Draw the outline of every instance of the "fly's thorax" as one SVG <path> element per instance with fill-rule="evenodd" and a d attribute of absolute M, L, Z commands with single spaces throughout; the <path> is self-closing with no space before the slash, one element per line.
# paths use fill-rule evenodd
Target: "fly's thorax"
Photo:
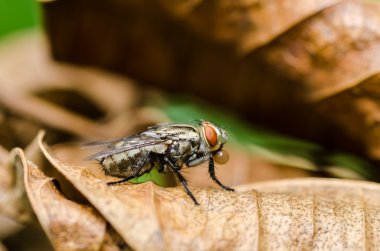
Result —
<path fill-rule="evenodd" d="M 167 157 L 173 161 L 174 161 L 177 166 L 181 167 L 185 161 L 190 156 L 197 153 L 199 148 L 199 140 L 194 142 L 195 141 L 181 140 L 177 140 L 172 143 L 165 154 L 166 156 Z"/>
<path fill-rule="evenodd" d="M 174 141 L 179 140 L 197 140 L 198 137 L 199 139 L 199 134 L 195 127 L 187 124 L 178 124 L 180 125 L 172 126 L 164 126 L 155 128 L 141 133 L 142 136 L 160 139 L 169 139 Z"/>
<path fill-rule="evenodd" d="M 156 145 L 148 146 L 144 147 L 144 150 L 148 152 L 152 152 L 157 154 L 161 154 L 165 153 L 166 149 L 167 151 L 168 145 L 169 144 L 160 144 Z"/>

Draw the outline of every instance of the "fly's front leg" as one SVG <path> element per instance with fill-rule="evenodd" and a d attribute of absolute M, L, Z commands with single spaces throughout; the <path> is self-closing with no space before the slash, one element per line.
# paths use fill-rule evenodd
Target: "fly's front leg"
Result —
<path fill-rule="evenodd" d="M 180 173 L 180 167 L 178 167 L 178 165 L 173 163 L 169 158 L 165 157 L 164 158 L 165 163 L 167 163 L 172 170 L 177 176 L 178 179 L 183 186 L 185 190 L 188 195 L 193 201 L 196 205 L 200 205 L 199 204 L 194 196 L 191 192 L 187 185 L 187 183 L 185 179 Z"/>
<path fill-rule="evenodd" d="M 210 176 L 214 182 L 218 184 L 221 187 L 226 190 L 231 191 L 235 191 L 235 190 L 229 187 L 222 184 L 217 178 L 215 174 L 214 161 L 212 156 L 209 156 L 209 172 Z"/>

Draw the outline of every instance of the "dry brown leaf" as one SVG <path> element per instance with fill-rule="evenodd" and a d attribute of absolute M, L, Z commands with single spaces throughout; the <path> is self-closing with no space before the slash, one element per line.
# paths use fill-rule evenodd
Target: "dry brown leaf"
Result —
<path fill-rule="evenodd" d="M 369 157 L 379 161 L 380 155 L 380 126 L 379 128 L 380 115 L 379 96 L 380 92 L 379 88 L 380 78 L 378 74 L 363 81 L 359 84 L 349 89 L 328 98 L 320 102 L 317 106 L 318 112 L 327 116 L 330 120 L 335 122 L 337 126 L 344 127 L 345 132 L 351 139 L 355 139 L 354 143 L 358 148 L 363 147 Z M 334 111 L 333 115 L 330 111 Z M 356 141 L 361 143 L 356 143 Z"/>
<path fill-rule="evenodd" d="M 0 240 L 2 240 L 17 235 L 28 227 L 34 228 L 35 231 L 39 233 L 39 229 L 34 226 L 35 220 L 32 209 L 26 195 L 23 180 L 23 176 L 21 168 L 22 165 L 18 156 L 19 152 L 23 151 L 18 148 L 14 149 L 9 153 L 0 147 Z M 40 243 L 46 243 L 42 239 Z"/>
<path fill-rule="evenodd" d="M 161 188 L 149 182 L 143 184 L 129 185 L 107 186 L 106 182 L 114 179 L 85 166 L 73 166 L 56 158 L 42 141 L 42 135 L 40 135 L 40 147 L 46 158 L 87 198 L 112 225 L 134 250 L 278 250 L 301 249 L 373 249 L 380 244 L 378 234 L 380 230 L 380 199 L 380 186 L 372 183 L 360 182 L 324 180 L 298 180 L 290 181 L 284 186 L 272 184 L 272 186 L 256 185 L 257 192 L 253 190 L 235 193 L 209 188 L 205 189 L 191 188 L 200 203 L 197 207 L 181 188 Z"/>
<path fill-rule="evenodd" d="M 0 144 L 0 165 L 3 165 L 6 161 L 8 158 L 8 154 L 9 154 L 7 150 L 2 146 Z"/>
<path fill-rule="evenodd" d="M 262 54 L 267 62 L 282 75 L 302 85 L 297 94 L 311 103 L 316 114 L 333 125 L 335 130 L 343 129 L 346 139 L 334 144 L 351 150 L 364 151 L 359 148 L 365 148 L 366 154 L 373 159 L 380 160 L 380 154 L 378 116 L 379 111 L 378 98 L 380 63 L 379 59 L 380 53 L 380 33 L 378 28 L 380 24 L 380 4 L 351 1 L 347 1 L 322 11 L 318 15 L 303 22 L 272 43 Z M 357 147 L 348 146 L 347 138 L 355 143 Z"/>
<path fill-rule="evenodd" d="M 0 181 L 0 188 L 5 189 L 10 185 L 12 177 L 11 178 L 12 171 L 9 164 L 10 160 L 10 156 L 8 151 L 0 146 L 0 177 L 2 177 Z"/>
<path fill-rule="evenodd" d="M 7 251 L 6 247 L 0 242 L 0 251 Z"/>
<path fill-rule="evenodd" d="M 312 210 L 299 215 L 292 211 L 292 214 L 298 218 L 297 222 L 310 222 L 310 226 L 314 227 L 313 246 L 316 250 L 335 249 L 351 249 L 356 250 L 360 249 L 371 250 L 376 249 L 380 240 L 379 233 L 380 229 L 379 210 L 379 185 L 374 183 L 331 179 L 310 178 L 308 179 L 286 180 L 281 181 L 260 183 L 241 187 L 241 190 L 256 189 L 265 193 L 272 193 L 298 195 L 306 198 L 303 202 L 305 206 L 309 205 Z M 290 201 L 280 206 L 286 211 L 286 208 L 292 209 Z M 322 245 L 315 242 L 323 239 L 326 241 Z M 265 219 L 269 225 L 272 219 L 267 218 Z M 300 236 L 306 234 L 299 232 Z"/>
<path fill-rule="evenodd" d="M 22 164 L 18 158 L 18 156 L 22 150 L 18 148 L 11 151 L 7 159 L 7 162 L 0 166 L 0 214 L 10 218 L 17 222 L 22 223 L 30 222 L 33 219 L 31 207 L 26 196 L 23 180 Z"/>
<path fill-rule="evenodd" d="M 298 82 L 303 83 L 303 93 L 299 94 L 313 101 L 317 101 L 341 92 L 357 85 L 380 70 L 380 62 L 377 55 L 380 54 L 380 49 L 379 45 L 380 33 L 377 28 L 380 24 L 380 4 L 346 1 L 322 11 L 316 16 L 305 21 L 275 41 L 265 52 L 265 57 L 272 66 Z"/>
<path fill-rule="evenodd" d="M 230 44 L 237 48 L 241 53 L 245 54 L 266 43 L 284 32 L 311 15 L 331 6 L 342 0 L 325 0 L 321 1 L 315 0 L 301 0 L 271 1 L 261 0 L 251 1 L 237 0 L 233 1 L 229 0 L 216 1 L 194 0 L 179 1 L 175 2 L 168 0 L 160 0 L 159 2 L 174 16 L 181 19 L 203 35 L 216 41 Z"/>
<path fill-rule="evenodd" d="M 104 238 L 106 227 L 106 223 L 103 218 L 96 213 L 93 209 L 87 206 L 80 205 L 68 200 L 62 196 L 54 184 L 52 178 L 47 177 L 31 162 L 26 160 L 22 153 L 18 153 L 24 165 L 25 184 L 28 196 L 35 212 L 41 224 L 56 250 L 99 250 Z"/>
<path fill-rule="evenodd" d="M 57 1 L 44 5 L 47 27 L 56 58 L 86 64 L 104 66 L 168 91 L 174 90 L 203 97 L 207 101 L 222 104 L 254 122 L 260 122 L 278 130 L 318 141 L 327 145 L 364 154 L 376 160 L 380 160 L 378 114 L 380 109 L 377 94 L 367 92 L 368 88 L 378 93 L 380 65 L 379 57 L 380 21 L 380 4 L 375 2 L 342 0 L 272 1 L 232 1 L 228 0 L 216 1 L 189 0 L 185 1 L 138 1 L 126 0 L 113 2 L 79 0 L 75 2 L 69 1 Z M 67 22 L 66 17 L 73 10 L 78 10 L 79 3 L 87 6 L 75 14 L 72 22 Z M 106 34 L 108 38 L 106 47 L 103 43 L 95 43 Z"/>
<path fill-rule="evenodd" d="M 11 185 L 14 174 L 14 169 L 11 168 L 10 160 L 10 156 L 8 152 L 0 146 L 0 227 L 1 225 L 0 232 L 0 239 L 3 239 L 8 236 L 18 231 L 22 228 L 21 224 L 18 222 L 23 222 L 23 217 L 19 217 L 20 215 L 9 212 L 7 204 L 12 200 L 11 197 L 14 193 L 14 189 Z M 0 251 L 2 246 L 0 242 Z"/>
<path fill-rule="evenodd" d="M 56 250 L 106 250 L 111 251 L 122 250 L 127 247 L 122 241 L 118 240 L 117 234 L 107 227 L 107 222 L 92 207 L 79 204 L 73 201 L 66 199 L 57 188 L 52 178 L 47 177 L 35 164 L 26 159 L 23 152 L 19 150 L 18 155 L 24 167 L 24 177 L 26 192 L 34 210 L 45 232 Z"/>

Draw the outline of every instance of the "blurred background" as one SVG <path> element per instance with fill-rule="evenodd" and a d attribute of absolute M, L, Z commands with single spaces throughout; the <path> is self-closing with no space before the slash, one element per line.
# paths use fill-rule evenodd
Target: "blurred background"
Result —
<path fill-rule="evenodd" d="M 229 183 L 239 184 L 257 180 L 309 175 L 378 179 L 376 127 L 368 121 L 377 112 L 368 110 L 373 97 L 366 97 L 367 86 L 376 86 L 376 73 L 363 71 L 351 74 L 352 79 L 345 79 L 347 66 L 334 63 L 341 55 L 343 49 L 350 51 L 345 44 L 337 45 L 327 36 L 334 25 L 339 29 L 334 38 L 346 37 L 347 43 L 366 43 L 367 38 L 350 36 L 361 25 L 367 34 L 372 34 L 368 24 L 339 22 L 339 16 L 360 15 L 371 8 L 372 4 L 337 4 L 335 0 L 322 3 L 304 3 L 306 9 L 288 10 L 286 5 L 279 3 L 271 5 L 265 1 L 256 7 L 211 3 L 196 6 L 159 1 L 155 3 L 126 1 L 109 4 L 100 2 L 50 1 L 40 4 L 33 1 L 21 0 L 17 2 L 2 1 L 0 31 L 3 42 L 3 84 L 10 93 L 26 93 L 50 103 L 38 103 L 50 116 L 43 116 L 29 109 L 31 100 L 24 98 L 25 105 L 8 100 L 9 94 L 4 90 L 2 106 L 3 112 L 2 145 L 9 150 L 17 146 L 25 147 L 41 127 L 51 131 L 48 135 L 54 144 L 74 140 L 89 140 L 123 136 L 143 129 L 149 124 L 168 120 L 186 122 L 201 118 L 211 120 L 226 128 L 231 136 L 230 145 L 235 153 L 230 165 L 246 170 L 236 174 Z M 61 125 L 55 121 L 56 109 L 61 107 L 67 110 L 59 115 L 67 117 L 67 122 Z M 322 18 L 335 18 L 337 22 L 320 29 Z M 267 164 L 281 168 L 277 176 L 267 168 L 253 168 Z M 88 90 L 94 87 L 108 89 L 106 95 L 99 96 L 99 92 Z M 15 66 L 16 62 L 28 66 L 24 74 Z M 111 72 L 98 73 L 87 69 L 94 66 L 98 69 L 107 69 Z M 320 49 L 311 47 L 312 41 L 321 41 Z M 211 185 L 209 181 L 195 181 L 195 185 Z M 315 19 L 310 16 L 317 11 L 322 11 Z M 376 24 L 377 20 L 370 15 L 367 19 Z M 352 49 L 357 54 L 367 54 L 366 49 L 362 52 Z M 284 13 L 281 17 L 273 18 L 277 12 Z M 271 61 L 277 54 L 278 60 L 274 65 Z M 16 38 L 13 34 L 28 31 Z M 113 77 L 108 87 L 104 82 Z M 227 173 L 231 172 L 229 168 L 221 168 Z M 335 79 L 336 84 L 325 84 Z M 19 132 L 26 127 L 21 138 Z M 289 62 L 290 57 L 298 59 Z M 305 33 L 309 28 L 313 32 Z M 240 27 L 245 22 L 246 28 Z"/>
<path fill-rule="evenodd" d="M 380 82 L 380 9 L 378 1 L 340 1 L 336 0 L 316 1 L 260 1 L 250 6 L 241 1 L 138 1 L 62 0 L 37 2 L 29 0 L 8 1 L 0 0 L 0 130 L 0 166 L 6 175 L 0 177 L 0 194 L 13 194 L 11 150 L 17 147 L 27 149 L 41 128 L 47 131 L 46 139 L 59 157 L 69 163 L 88 166 L 97 165 L 83 160 L 95 150 L 79 148 L 84 142 L 112 139 L 138 132 L 150 125 L 169 121 L 186 122 L 196 119 L 207 119 L 228 130 L 230 138 L 226 147 L 231 157 L 229 163 L 218 167 L 217 176 L 227 185 L 236 186 L 259 181 L 299 177 L 331 177 L 379 181 L 380 139 Z M 35 232 L 43 239 L 43 231 L 37 227 L 22 228 L 23 221 L 0 210 L 0 214 L 13 220 L 0 236 L 9 250 L 34 250 L 33 240 L 28 240 L 28 246 L 18 242 Z M 201 187 L 216 186 L 207 176 L 207 166 L 182 170 L 191 185 Z M 152 172 L 133 181 L 140 182 L 151 180 L 162 186 L 174 186 L 176 181 L 171 177 Z M 64 190 L 68 182 L 44 162 L 44 171 L 59 180 Z M 70 187 L 65 193 L 71 195 Z"/>
<path fill-rule="evenodd" d="M 2 37 L 5 35 L 18 31 L 37 27 L 41 27 L 41 11 L 39 6 L 36 1 L 25 0 L 11 1 L 2 0 L 0 3 L 0 14 L 1 18 L 0 29 L 0 36 Z"/>

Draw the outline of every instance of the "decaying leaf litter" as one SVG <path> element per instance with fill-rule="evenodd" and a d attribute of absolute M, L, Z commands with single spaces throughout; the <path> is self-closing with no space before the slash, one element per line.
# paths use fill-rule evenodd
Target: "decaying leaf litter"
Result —
<path fill-rule="evenodd" d="M 286 249 L 293 248 L 300 249 L 312 247 L 316 249 L 344 248 L 361 249 L 366 248 L 371 249 L 379 245 L 380 209 L 379 205 L 380 186 L 374 183 L 323 179 L 302 179 L 268 182 L 241 187 L 237 193 L 227 192 L 212 188 L 203 189 L 193 188 L 195 194 L 200 201 L 201 206 L 195 206 L 181 188 L 161 188 L 150 182 L 140 184 L 109 187 L 105 182 L 113 179 L 84 166 L 74 166 L 57 159 L 51 149 L 42 141 L 43 134 L 40 134 L 38 139 L 42 152 L 52 165 L 60 171 L 91 203 L 110 223 L 128 244 L 135 250 L 218 250 L 222 249 L 237 250 L 257 249 L 261 250 Z M 43 175 L 36 165 L 25 163 L 26 185 L 40 184 L 33 194 L 41 200 L 39 206 L 47 199 L 43 194 L 47 192 L 58 196 L 57 191 L 52 189 L 51 179 Z M 54 206 L 44 206 L 44 210 L 37 210 L 39 218 L 45 214 L 54 215 Z M 49 217 L 51 226 L 56 226 L 55 220 L 59 221 L 61 217 Z M 61 245 L 69 240 L 56 237 Z M 83 206 L 74 206 L 74 211 Z M 86 226 L 88 221 L 83 221 Z M 69 205 L 74 203 L 67 201 Z M 70 226 L 70 221 L 66 224 Z"/>
<path fill-rule="evenodd" d="M 221 190 L 193 188 L 202 199 L 204 208 L 196 208 L 188 203 L 188 199 L 180 188 L 161 188 L 149 183 L 108 188 L 105 184 L 107 179 L 94 164 L 82 162 L 85 151 L 72 144 L 53 146 L 53 153 L 40 142 L 43 151 L 55 168 L 49 166 L 39 154 L 38 148 L 32 148 L 34 154 L 23 154 L 21 149 L 11 151 L 13 160 L 17 160 L 13 167 L 23 164 L 25 173 L 25 186 L 34 211 L 55 248 L 59 250 L 78 250 L 91 248 L 106 250 L 127 249 L 129 244 L 133 249 L 200 249 L 214 250 L 222 248 L 230 248 L 244 250 L 248 247 L 267 249 L 310 247 L 317 249 L 351 247 L 355 249 L 377 245 L 377 186 L 347 181 L 303 180 L 252 186 L 258 190 L 234 194 L 226 194 Z M 143 128 L 147 125 L 166 120 L 168 115 L 162 110 L 140 105 L 145 95 L 130 81 L 118 76 L 97 70 L 55 64 L 50 59 L 40 38 L 29 35 L 1 52 L 8 56 L 0 60 L 4 75 L 4 91 L 0 99 L 2 109 L 0 118 L 2 143 L 8 150 L 18 146 L 27 147 L 41 127 L 46 127 L 49 142 L 59 143 L 69 140 L 89 140 L 123 136 Z M 255 148 L 271 162 L 252 162 L 252 156 L 232 147 L 238 157 L 229 165 L 218 170 L 222 177 L 236 177 L 230 183 L 239 184 L 257 179 L 257 171 L 265 173 L 261 178 L 308 176 L 309 172 L 299 171 L 287 173 L 278 164 L 308 168 L 315 166 L 303 157 L 280 155 L 273 156 L 273 151 L 263 152 L 261 148 Z M 335 5 L 338 1 L 314 2 L 295 17 L 293 21 L 278 23 L 288 27 L 298 24 L 297 19 L 308 19 L 308 15 L 317 9 L 328 19 L 332 17 L 339 21 L 341 6 L 348 10 L 364 10 L 355 13 L 362 15 L 366 13 L 366 7 L 353 3 Z M 228 32 L 206 34 L 228 42 L 237 37 L 246 42 L 237 51 L 243 54 L 255 47 L 270 42 L 274 34 L 281 34 L 281 29 L 274 27 L 269 35 L 258 36 L 258 41 L 246 40 L 246 30 L 239 30 L 242 35 L 231 33 L 230 37 L 217 37 Z M 86 220 L 73 227 L 65 216 L 80 215 L 96 220 L 103 230 L 92 232 L 86 230 Z M 359 119 L 363 111 L 369 115 L 376 114 L 376 103 L 360 99 Z M 267 49 L 275 52 L 264 57 L 269 63 L 274 55 L 282 55 L 281 46 L 287 46 L 287 38 L 274 41 L 280 45 Z M 77 201 L 65 189 L 65 184 L 72 184 L 88 201 Z M 54 203 L 65 204 L 65 214 L 53 217 L 56 213 Z M 67 234 L 74 228 L 84 232 L 76 238 L 67 238 Z M 25 74 L 18 74 L 17 64 L 32 66 Z M 196 8 L 198 12 L 191 12 L 177 5 L 182 14 L 195 13 L 202 15 L 206 9 Z M 59 177 L 57 182 L 52 182 L 50 177 L 57 177 L 49 171 L 57 169 L 66 179 Z M 134 224 L 121 225 L 124 215 L 130 215 Z M 5 149 L 0 152 L 2 164 L 9 154 Z M 84 100 L 87 108 L 83 110 L 74 108 Z M 16 202 L 29 203 L 25 196 L 18 196 Z M 371 78 L 372 83 L 367 86 L 369 91 L 376 83 L 376 78 Z M 188 22 L 196 28 L 198 18 L 193 19 Z M 245 166 L 251 171 L 245 172 L 239 171 L 240 166 Z M 222 8 L 218 15 L 224 15 L 230 11 Z M 111 201 L 125 210 L 107 205 Z M 253 173 L 250 167 L 254 163 L 259 166 Z M 228 18 L 226 23 L 209 23 L 215 26 L 229 24 Z M 62 92 L 71 98 L 61 100 Z M 347 103 L 355 107 L 348 94 Z M 259 169 L 269 170 L 277 165 L 270 174 Z M 66 100 L 77 101 L 76 105 L 68 104 Z M 95 107 L 99 114 L 88 112 Z M 154 247 L 150 240 L 156 240 L 158 245 Z M 194 184 L 208 185 L 208 183 L 199 183 L 196 178 Z M 240 20 L 231 16 L 232 20 L 239 24 Z M 192 215 L 195 220 L 189 222 L 188 215 Z M 376 22 L 375 14 L 371 16 L 372 23 Z M 11 176 L 16 173 L 11 169 L 7 174 Z M 353 226 L 348 227 L 347 223 L 358 222 Z M 113 195 L 106 200 L 111 188 Z M 50 197 L 51 201 L 45 200 L 43 194 Z M 311 217 L 315 211 L 320 218 Z M 316 19 L 316 27 L 323 27 Z M 19 189 L 19 194 L 25 194 L 25 190 Z M 38 184 L 39 190 L 30 189 Z M 375 141 L 371 134 L 367 138 Z M 306 21 L 306 26 L 314 27 Z M 369 92 L 363 96 L 370 97 Z M 178 19 L 184 16 L 175 15 Z"/>
<path fill-rule="evenodd" d="M 24 176 L 26 189 L 29 199 L 36 214 L 41 224 L 56 250 L 119 250 L 122 246 L 127 247 L 122 241 L 120 248 L 111 235 L 113 233 L 107 230 L 107 223 L 93 208 L 76 203 L 65 198 L 59 191 L 54 183 L 52 178 L 45 176 L 39 168 L 34 164 L 26 159 L 22 152 L 19 152 L 19 156 L 24 166 Z"/>

